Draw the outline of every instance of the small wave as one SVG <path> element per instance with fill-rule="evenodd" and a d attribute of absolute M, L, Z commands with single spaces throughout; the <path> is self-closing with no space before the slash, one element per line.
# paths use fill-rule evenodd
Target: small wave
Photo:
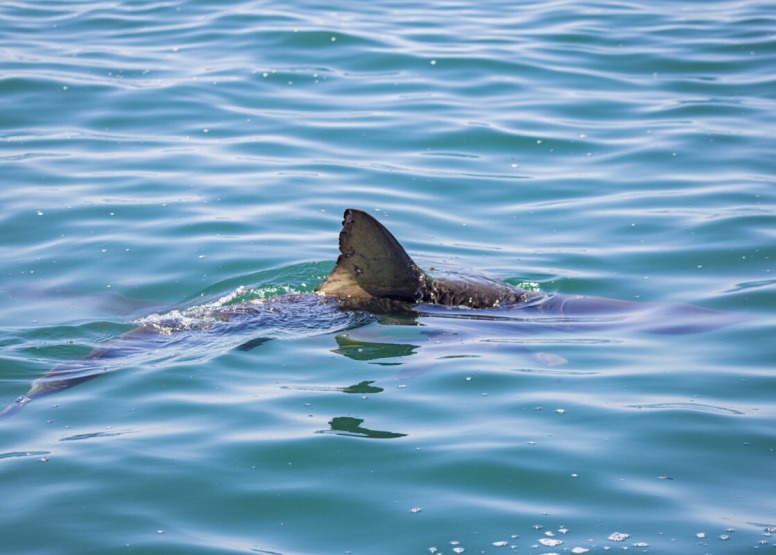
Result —
<path fill-rule="evenodd" d="M 510 370 L 514 372 L 539 375 L 562 376 L 590 376 L 600 374 L 596 371 L 574 370 L 547 368 L 518 368 Z"/>
<path fill-rule="evenodd" d="M 0 454 L 0 459 L 13 458 L 22 457 L 41 456 L 45 456 L 51 453 L 48 451 L 32 451 L 30 452 L 14 452 L 4 453 Z"/>
<path fill-rule="evenodd" d="M 426 152 L 420 153 L 421 156 L 425 156 L 445 158 L 461 158 L 476 159 L 481 157 L 479 155 L 457 152 L 448 152 L 441 151 L 437 152 Z"/>
<path fill-rule="evenodd" d="M 131 429 L 126 431 L 112 432 L 100 432 L 81 434 L 66 437 L 59 440 L 60 441 L 76 441 L 80 440 L 98 438 L 120 436 L 129 433 L 134 433 Z"/>
<path fill-rule="evenodd" d="M 688 410 L 718 414 L 733 415 L 743 415 L 744 412 L 728 408 L 709 405 L 690 403 L 655 403 L 657 404 L 637 405 L 630 405 L 629 408 L 646 409 L 675 410 Z"/>
<path fill-rule="evenodd" d="M 596 338 L 545 338 L 528 337 L 524 338 L 509 338 L 485 339 L 481 342 L 488 343 L 512 344 L 525 345 L 598 345 L 623 343 L 623 340 Z"/>
<path fill-rule="evenodd" d="M 763 280 L 744 282 L 736 284 L 734 287 L 726 291 L 728 293 L 732 293 L 747 290 L 768 287 L 776 284 L 776 279 L 772 279 L 768 280 Z"/>

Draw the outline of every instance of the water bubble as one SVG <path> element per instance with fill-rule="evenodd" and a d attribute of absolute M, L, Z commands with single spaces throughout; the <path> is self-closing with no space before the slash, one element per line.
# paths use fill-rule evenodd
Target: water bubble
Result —
<path fill-rule="evenodd" d="M 562 540 L 543 538 L 539 540 L 540 544 L 550 547 L 554 547 L 562 544 L 563 542 Z"/>
<path fill-rule="evenodd" d="M 611 535 L 607 538 L 611 541 L 617 542 L 621 542 L 628 538 L 630 534 L 618 533 L 620 532 L 616 532 Z"/>

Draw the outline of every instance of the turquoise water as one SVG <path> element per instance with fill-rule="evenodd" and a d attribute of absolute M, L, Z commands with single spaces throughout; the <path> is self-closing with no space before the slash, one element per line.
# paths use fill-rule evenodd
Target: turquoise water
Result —
<path fill-rule="evenodd" d="M 268 553 L 272 554 L 497 553 L 602 553 L 607 550 L 687 554 L 776 553 L 776 295 L 776 13 L 769 2 L 315 3 L 234 2 L 228 5 L 185 0 L 178 2 L 11 2 L 0 5 L 0 273 L 0 404 L 10 403 L 53 366 L 75 360 L 132 329 L 138 320 L 240 294 L 311 291 L 334 265 L 342 213 L 348 206 L 368 210 L 389 228 L 421 266 L 478 271 L 553 293 L 591 295 L 635 301 L 690 304 L 752 316 L 750 320 L 699 335 L 652 335 L 617 326 L 557 328 L 514 319 L 431 310 L 410 325 L 384 320 L 344 331 L 301 316 L 250 350 L 234 348 L 247 338 L 230 336 L 147 351 L 109 364 L 99 378 L 34 402 L 0 424 L 0 552 L 19 553 Z"/>

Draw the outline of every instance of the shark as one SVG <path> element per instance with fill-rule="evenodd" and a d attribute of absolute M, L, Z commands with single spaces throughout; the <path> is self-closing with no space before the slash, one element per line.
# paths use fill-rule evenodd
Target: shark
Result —
<path fill-rule="evenodd" d="M 554 329 L 572 329 L 621 328 L 656 334 L 682 334 L 707 332 L 747 320 L 748 315 L 723 311 L 682 303 L 648 303 L 579 295 L 549 294 L 529 290 L 484 276 L 452 274 L 438 276 L 423 270 L 415 263 L 392 233 L 373 216 L 361 210 L 345 209 L 339 240 L 339 255 L 332 271 L 312 292 L 283 294 L 241 302 L 207 305 L 185 312 L 173 311 L 141 319 L 137 326 L 118 338 L 96 347 L 83 358 L 58 365 L 33 382 L 28 392 L 20 396 L 1 413 L 0 418 L 12 415 L 34 400 L 77 385 L 102 374 L 110 367 L 120 365 L 131 357 L 180 343 L 207 350 L 215 342 L 232 335 L 239 338 L 238 350 L 250 350 L 268 340 L 289 333 L 331 333 L 362 326 L 377 319 L 411 323 L 424 314 L 471 319 L 517 318 L 528 327 L 550 327 Z M 349 357 L 346 341 L 337 336 L 342 353 Z M 398 352 L 413 347 L 397 346 Z"/>

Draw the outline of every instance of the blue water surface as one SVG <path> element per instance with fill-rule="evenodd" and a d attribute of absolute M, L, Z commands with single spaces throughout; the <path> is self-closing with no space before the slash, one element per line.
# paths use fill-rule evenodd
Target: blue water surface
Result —
<path fill-rule="evenodd" d="M 313 307 L 297 305 L 270 328 L 162 341 L 90 369 L 100 377 L 32 402 L 0 424 L 0 552 L 33 554 L 150 553 L 378 554 L 393 553 L 602 553 L 607 550 L 687 554 L 776 553 L 776 265 L 776 12 L 770 2 L 388 2 L 141 1 L 0 3 L 0 409 L 28 391 L 33 381 L 150 321 L 189 315 L 200 307 L 313 290 L 334 266 L 343 210 L 365 209 L 390 229 L 421 266 L 444 272 L 480 273 L 551 294 L 587 295 L 648 303 L 687 303 L 730 313 L 729 325 L 700 334 L 653 334 L 616 321 L 534 320 L 506 311 L 430 310 L 413 318 L 326 319 Z"/>

